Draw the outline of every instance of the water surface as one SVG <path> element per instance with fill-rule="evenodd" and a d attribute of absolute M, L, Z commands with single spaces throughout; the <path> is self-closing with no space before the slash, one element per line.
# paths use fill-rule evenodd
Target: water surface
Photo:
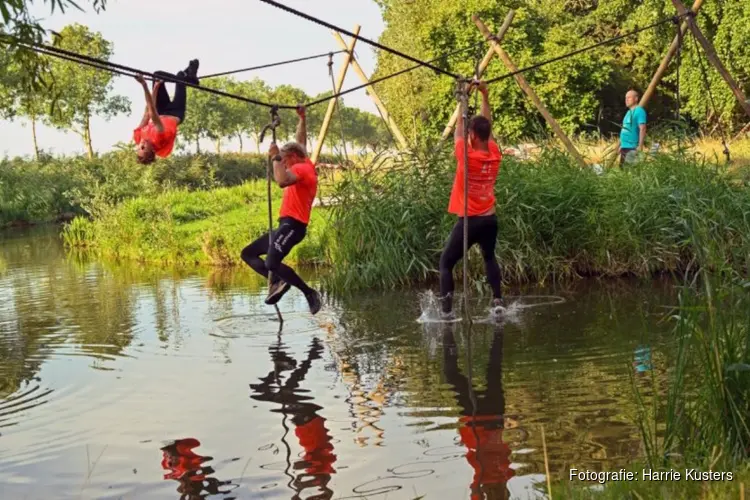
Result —
<path fill-rule="evenodd" d="M 319 315 L 310 316 L 304 298 L 294 289 L 278 304 L 285 319 L 281 333 L 272 308 L 264 305 L 265 285 L 248 271 L 163 272 L 133 265 L 119 266 L 66 257 L 54 231 L 43 229 L 1 233 L 0 240 L 0 478 L 4 498 L 272 499 L 325 498 L 411 499 L 422 498 L 473 498 L 538 498 L 536 483 L 545 481 L 541 431 L 543 425 L 551 475 L 566 479 L 570 467 L 609 471 L 627 465 L 641 453 L 630 374 L 647 392 L 651 374 L 664 378 L 670 334 L 659 319 L 676 297 L 669 282 L 584 281 L 565 288 L 528 289 L 512 292 L 520 296 L 557 295 L 566 302 L 524 309 L 511 318 L 466 330 L 461 324 L 419 324 L 420 292 L 370 292 L 344 298 L 329 297 Z M 471 306 L 481 316 L 488 298 Z"/>

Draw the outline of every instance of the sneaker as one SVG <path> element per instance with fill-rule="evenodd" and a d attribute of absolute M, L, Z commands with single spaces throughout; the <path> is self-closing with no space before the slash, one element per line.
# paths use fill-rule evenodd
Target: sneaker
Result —
<path fill-rule="evenodd" d="M 502 307 L 502 308 L 506 308 L 505 302 L 503 298 L 494 298 L 492 304 L 493 308 Z"/>
<path fill-rule="evenodd" d="M 319 293 L 315 290 L 311 290 L 313 291 L 305 295 L 309 305 L 311 313 L 314 315 L 320 310 L 321 306 L 321 302 Z"/>
<path fill-rule="evenodd" d="M 186 76 L 188 80 L 196 84 L 200 83 L 199 82 L 197 75 L 199 67 L 199 59 L 195 59 L 190 61 L 188 67 L 185 71 Z"/>
<path fill-rule="evenodd" d="M 292 286 L 283 280 L 279 280 L 273 283 L 272 283 L 269 289 L 267 297 L 264 302 L 268 305 L 275 305 Z"/>

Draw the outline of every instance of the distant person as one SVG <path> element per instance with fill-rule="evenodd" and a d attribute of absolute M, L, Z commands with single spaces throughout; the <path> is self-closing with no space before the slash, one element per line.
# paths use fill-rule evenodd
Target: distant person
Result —
<path fill-rule="evenodd" d="M 462 114 L 459 114 L 454 134 L 457 168 L 448 208 L 449 213 L 455 214 L 459 217 L 450 234 L 440 259 L 440 293 L 442 304 L 442 313 L 444 317 L 452 317 L 454 282 L 452 273 L 455 266 L 463 257 L 463 229 L 466 218 L 464 212 L 464 149 L 468 147 L 469 176 L 468 198 L 468 247 L 479 244 L 484 260 L 487 279 L 493 291 L 493 306 L 502 306 L 501 273 L 495 254 L 498 226 L 495 210 L 495 184 L 502 158 L 502 154 L 492 135 L 491 113 L 489 107 L 487 86 L 485 82 L 479 82 L 478 89 L 482 96 L 481 116 L 474 116 L 469 123 L 469 145 L 464 144 L 464 126 Z"/>
<path fill-rule="evenodd" d="M 139 75 L 135 78 L 142 86 L 145 94 L 146 108 L 141 122 L 134 131 L 133 135 L 139 163 L 144 164 L 152 163 L 156 156 L 164 158 L 170 155 L 173 149 L 178 127 L 185 120 L 187 97 L 186 85 L 182 83 L 175 83 L 174 99 L 170 98 L 163 81 L 154 81 L 152 92 L 149 92 L 147 84 L 143 76 Z M 186 69 L 174 75 L 163 71 L 154 72 L 155 77 L 165 77 L 182 80 L 195 85 L 199 85 L 197 74 L 200 62 L 196 59 L 191 61 Z"/>
<path fill-rule="evenodd" d="M 299 121 L 296 133 L 296 142 L 287 143 L 279 150 L 276 144 L 272 144 L 268 153 L 273 159 L 273 175 L 276 182 L 284 191 L 279 216 L 279 226 L 273 233 L 273 244 L 270 249 L 268 231 L 262 235 L 243 249 L 241 253 L 242 260 L 256 272 L 267 278 L 268 272 L 272 272 L 272 280 L 265 303 L 271 305 L 276 304 L 292 286 L 298 288 L 305 296 L 312 314 L 316 314 L 321 307 L 320 294 L 309 286 L 288 266 L 281 262 L 306 235 L 313 202 L 317 192 L 317 174 L 314 165 L 306 154 L 306 127 L 305 108 L 301 105 L 297 110 Z M 267 255 L 265 262 L 259 256 Z"/>
<path fill-rule="evenodd" d="M 485 379 L 485 391 L 472 391 L 471 382 L 461 371 L 458 364 L 458 348 L 453 330 L 454 324 L 442 324 L 443 338 L 444 373 L 445 379 L 455 394 L 461 413 L 459 431 L 460 441 L 467 449 L 465 457 L 474 472 L 469 495 L 470 500 L 507 500 L 510 496 L 507 483 L 515 474 L 510 465 L 511 448 L 503 440 L 503 433 L 505 429 L 505 398 L 502 384 L 503 328 L 501 324 L 494 325 L 494 332 Z"/>
<path fill-rule="evenodd" d="M 620 136 L 620 167 L 630 158 L 636 153 L 628 154 L 634 151 L 644 151 L 644 143 L 646 134 L 647 122 L 647 114 L 644 108 L 638 105 L 640 97 L 639 93 L 635 90 L 631 90 L 626 93 L 625 102 L 628 109 L 623 120 Z"/>

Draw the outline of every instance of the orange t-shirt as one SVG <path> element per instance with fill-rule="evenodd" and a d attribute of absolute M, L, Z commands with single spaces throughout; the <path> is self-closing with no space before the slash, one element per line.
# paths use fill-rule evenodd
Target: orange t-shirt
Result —
<path fill-rule="evenodd" d="M 140 143 L 142 139 L 148 139 L 154 144 L 154 150 L 156 155 L 163 158 L 168 156 L 172 152 L 177 132 L 178 123 L 176 118 L 168 116 L 160 116 L 164 128 L 164 132 L 159 132 L 152 121 L 143 127 L 134 130 L 133 138 L 136 144 Z"/>
<path fill-rule="evenodd" d="M 295 432 L 300 444 L 305 449 L 304 459 L 309 465 L 306 469 L 306 473 L 314 475 L 336 473 L 332 465 L 336 460 L 336 455 L 332 453 L 334 450 L 331 438 L 325 425 L 325 419 L 319 416 L 317 416 L 310 421 L 296 428 Z"/>
<path fill-rule="evenodd" d="M 475 472 L 472 484 L 472 489 L 481 484 L 492 484 L 505 483 L 514 476 L 514 471 L 510 467 L 510 447 L 502 439 L 503 428 L 488 429 L 481 426 L 478 422 L 496 420 L 501 417 L 495 416 L 479 416 L 475 418 L 463 416 L 460 420 L 464 424 L 459 430 L 462 442 L 468 449 L 466 458 Z"/>
<path fill-rule="evenodd" d="M 317 192 L 317 174 L 313 164 L 308 158 L 304 161 L 293 165 L 290 170 L 297 177 L 297 182 L 284 188 L 283 198 L 280 210 L 279 217 L 291 217 L 305 224 L 309 223 L 312 205 Z"/>
<path fill-rule="evenodd" d="M 483 214 L 492 208 L 495 203 L 494 188 L 502 156 L 498 146 L 493 140 L 488 142 L 489 151 L 472 150 L 470 144 L 468 155 L 469 162 L 468 215 L 473 216 Z M 464 217 L 464 138 L 458 138 L 455 143 L 455 154 L 458 164 L 447 212 Z"/>

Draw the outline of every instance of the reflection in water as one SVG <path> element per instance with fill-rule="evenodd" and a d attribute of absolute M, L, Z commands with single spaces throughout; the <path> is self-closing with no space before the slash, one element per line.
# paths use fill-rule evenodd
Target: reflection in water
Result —
<path fill-rule="evenodd" d="M 417 292 L 406 290 L 338 297 L 336 308 L 311 318 L 305 300 L 289 295 L 279 303 L 285 318 L 283 344 L 268 316 L 276 316 L 264 303 L 265 283 L 250 272 L 195 270 L 168 271 L 65 257 L 55 232 L 0 234 L 0 470 L 3 498 L 194 498 L 223 496 L 280 500 L 292 498 L 425 499 L 520 498 L 545 471 L 539 428 L 544 426 L 552 480 L 565 480 L 569 469 L 613 470 L 628 464 L 642 453 L 629 369 L 650 377 L 641 384 L 647 398 L 662 392 L 674 342 L 659 319 L 677 295 L 669 282 L 579 281 L 568 288 L 517 290 L 520 295 L 565 295 L 566 303 L 523 310 L 521 323 L 507 323 L 489 336 L 478 324 L 467 343 L 460 324 L 427 332 L 414 321 L 420 314 Z M 166 482 L 150 442 L 175 436 L 198 436 L 217 461 L 194 453 L 198 442 L 190 437 L 165 448 Z M 245 393 L 249 377 L 259 376 L 247 368 L 267 365 L 270 352 L 273 370 Z M 196 395 L 212 404 L 191 405 L 190 411 L 174 411 Z M 86 468 L 89 450 L 106 450 L 93 467 Z M 282 460 L 267 456 L 281 450 Z"/>
<path fill-rule="evenodd" d="M 474 390 L 471 379 L 462 374 L 458 362 L 458 348 L 454 335 L 455 324 L 443 324 L 443 347 L 444 373 L 446 380 L 452 387 L 461 410 L 460 425 L 459 431 L 461 442 L 467 449 L 466 458 L 474 472 L 473 480 L 470 486 L 472 500 L 491 500 L 508 498 L 507 482 L 514 474 L 510 466 L 510 448 L 503 440 L 505 401 L 502 383 L 503 333 L 503 324 L 495 325 L 486 373 L 485 390 L 478 392 Z M 469 339 L 467 351 L 467 366 L 470 375 L 474 364 L 471 348 L 471 339 Z"/>
<path fill-rule="evenodd" d="M 314 337 L 305 360 L 299 364 L 287 352 L 279 334 L 279 341 L 268 348 L 274 368 L 266 377 L 261 378 L 261 384 L 250 384 L 252 391 L 251 399 L 279 404 L 282 408 L 274 408 L 270 411 L 283 414 L 284 444 L 288 428 L 285 420 L 290 416 L 298 442 L 304 450 L 303 458 L 291 465 L 291 452 L 287 453 L 287 476 L 290 467 L 299 472 L 296 476 L 292 476 L 288 486 L 294 491 L 293 500 L 301 499 L 303 490 L 315 489 L 318 494 L 304 498 L 320 500 L 333 498 L 333 491 L 327 487 L 335 471 L 333 465 L 336 460 L 329 432 L 325 425 L 326 419 L 316 413 L 323 408 L 312 402 L 313 398 L 308 391 L 299 388 L 314 360 L 320 359 L 324 349 L 319 339 Z M 284 383 L 282 374 L 286 371 L 292 371 Z"/>
<path fill-rule="evenodd" d="M 181 494 L 180 500 L 198 500 L 210 495 L 228 495 L 235 486 L 231 481 L 221 481 L 209 476 L 215 472 L 211 466 L 204 466 L 203 464 L 212 460 L 212 457 L 204 457 L 193 452 L 193 448 L 200 446 L 200 442 L 193 438 L 186 438 L 177 440 L 161 448 L 163 455 L 161 464 L 163 469 L 170 472 L 164 475 L 164 479 L 172 479 L 178 482 L 177 492 Z M 234 486 L 228 490 L 222 491 L 218 488 L 228 485 Z M 235 500 L 237 497 L 225 497 L 226 500 Z"/>

